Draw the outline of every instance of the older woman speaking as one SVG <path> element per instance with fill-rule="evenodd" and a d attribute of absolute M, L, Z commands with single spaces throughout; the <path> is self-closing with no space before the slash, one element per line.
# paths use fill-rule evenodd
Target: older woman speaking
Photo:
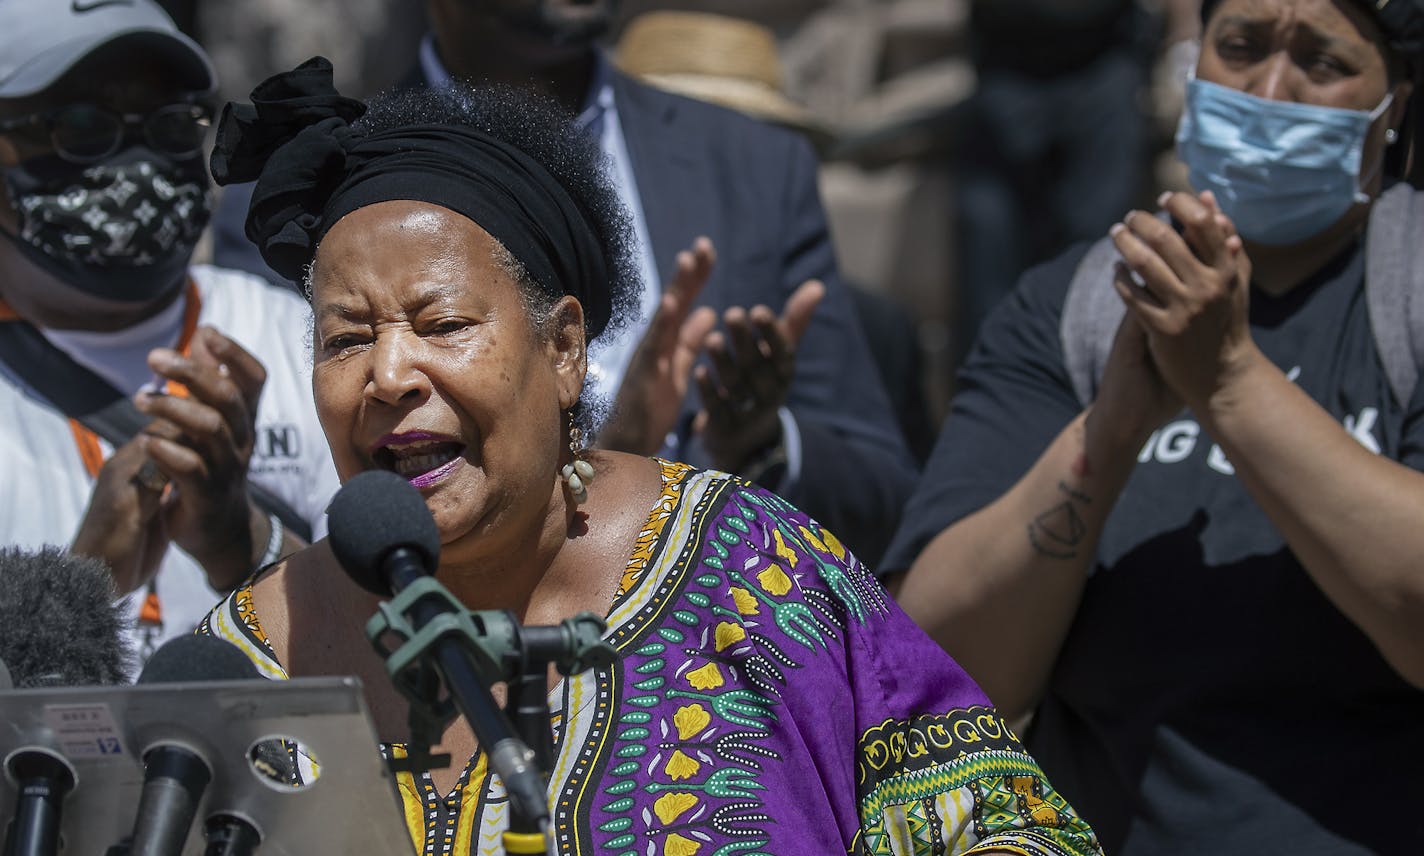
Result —
<path fill-rule="evenodd" d="M 777 497 L 728 475 L 624 454 L 583 451 L 579 439 L 586 347 L 630 306 L 626 227 L 589 151 L 563 121 L 514 96 L 405 96 L 369 108 L 332 91 L 326 61 L 314 60 L 255 89 L 252 106 L 229 107 L 213 162 L 219 181 L 259 178 L 246 228 L 275 269 L 308 282 L 314 311 L 314 391 L 321 421 L 343 480 L 370 469 L 394 470 L 421 491 L 443 542 L 437 577 L 466 607 L 511 609 L 526 623 L 553 624 L 586 609 L 607 616 L 607 638 L 622 655 L 614 665 L 561 681 L 550 689 L 557 734 L 549 797 L 559 852 L 618 854 L 1099 852 L 1091 831 L 1055 792 L 977 687 L 900 612 L 834 536 Z M 409 740 L 405 706 L 361 632 L 376 601 L 347 578 L 323 542 L 263 572 L 211 614 L 205 629 L 241 645 L 269 676 L 355 674 L 361 678 L 388 758 Z M 468 724 L 459 718 L 444 732 L 442 749 L 469 763 L 398 776 L 412 838 L 421 852 L 481 852 L 507 821 L 507 801 Z"/>

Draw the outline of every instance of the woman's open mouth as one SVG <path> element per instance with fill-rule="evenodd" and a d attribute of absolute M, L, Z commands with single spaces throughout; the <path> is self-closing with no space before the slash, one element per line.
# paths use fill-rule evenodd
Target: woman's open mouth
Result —
<path fill-rule="evenodd" d="M 465 447 L 459 442 L 429 435 L 401 435 L 384 438 L 373 453 L 374 462 L 381 468 L 394 472 L 411 482 L 416 488 L 423 488 L 438 482 L 457 467 Z"/>

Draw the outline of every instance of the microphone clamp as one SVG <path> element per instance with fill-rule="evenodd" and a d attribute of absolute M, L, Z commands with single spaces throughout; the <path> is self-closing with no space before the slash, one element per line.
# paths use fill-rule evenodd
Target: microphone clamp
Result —
<path fill-rule="evenodd" d="M 617 650 L 601 636 L 607 624 L 593 612 L 582 612 L 554 626 L 522 626 L 510 610 L 468 611 L 435 577 L 427 576 L 411 581 L 389 601 L 382 601 L 366 626 L 366 635 L 383 661 L 396 689 L 410 702 L 409 719 L 412 738 L 406 758 L 392 760 L 389 767 L 396 772 L 421 770 L 450 764 L 449 755 L 430 755 L 429 748 L 439 742 L 445 726 L 460 713 L 449 693 L 441 698 L 441 683 L 430 656 L 442 639 L 453 636 L 469 653 L 479 675 L 487 686 L 499 683 L 517 684 L 520 678 L 537 678 L 541 686 L 550 663 L 566 677 L 616 661 Z M 419 601 L 425 601 L 430 617 L 418 630 L 408 618 Z M 540 767 L 550 760 L 538 750 Z M 386 641 L 393 638 L 400 642 L 392 648 Z M 542 739 L 535 748 L 542 749 Z"/>

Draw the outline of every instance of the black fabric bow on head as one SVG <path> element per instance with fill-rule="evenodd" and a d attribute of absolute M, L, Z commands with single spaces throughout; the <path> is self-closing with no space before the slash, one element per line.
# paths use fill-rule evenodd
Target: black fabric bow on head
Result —
<path fill-rule="evenodd" d="M 295 283 L 301 281 L 320 235 L 325 231 L 321 215 L 326 202 L 346 174 L 346 146 L 352 134 L 349 124 L 367 112 L 364 103 L 337 94 L 332 83 L 332 65 L 319 56 L 286 73 L 269 78 L 251 91 L 252 104 L 227 103 L 221 115 L 210 165 L 217 184 L 257 181 L 245 225 L 246 236 L 258 246 L 265 260 L 275 270 Z"/>
<path fill-rule="evenodd" d="M 1375 0 L 1371 5 L 1392 48 L 1401 54 L 1418 73 L 1424 60 L 1424 0 Z"/>
<path fill-rule="evenodd" d="M 553 175 L 525 152 L 475 128 L 452 124 L 418 124 L 369 133 L 352 126 L 367 110 L 362 102 L 342 96 L 333 88 L 331 63 L 317 56 L 291 71 L 271 77 L 253 90 L 251 105 L 227 103 L 220 121 L 210 167 L 218 184 L 257 180 L 244 229 L 273 270 L 300 283 L 323 235 L 344 215 L 364 206 L 391 200 L 419 201 L 442 206 L 468 217 L 503 245 L 547 293 L 575 295 L 583 306 L 589 339 L 603 331 L 611 316 L 610 275 L 600 238 L 591 217 Z"/>

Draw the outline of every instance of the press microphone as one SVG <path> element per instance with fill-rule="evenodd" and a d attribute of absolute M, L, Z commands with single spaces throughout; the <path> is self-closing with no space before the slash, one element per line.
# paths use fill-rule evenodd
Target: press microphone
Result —
<path fill-rule="evenodd" d="M 180 856 L 205 791 L 212 777 L 212 766 L 192 746 L 168 740 L 155 742 L 143 749 L 144 781 L 128 851 L 131 856 Z M 256 668 L 244 653 L 232 644 L 212 636 L 193 635 L 174 638 L 154 652 L 138 678 L 138 685 L 205 681 L 258 679 Z"/>
<path fill-rule="evenodd" d="M 338 492 L 328 508 L 329 543 L 338 561 L 355 583 L 378 596 L 389 597 L 432 574 L 438 564 L 440 536 L 433 518 L 418 490 L 397 474 L 386 471 L 366 471 L 349 480 Z M 515 808 L 541 828 L 548 818 L 546 787 L 538 770 L 530 764 L 530 749 L 515 736 L 509 722 L 493 698 L 470 648 L 450 636 L 441 637 L 434 644 L 434 664 L 448 691 L 486 749 L 491 767 L 500 777 Z M 445 603 L 424 597 L 413 604 L 409 617 L 416 633 L 450 609 Z"/>
<path fill-rule="evenodd" d="M 48 546 L 35 553 L 12 548 L 0 549 L 0 671 L 5 674 L 0 689 L 119 684 L 128 680 L 130 657 L 125 628 L 129 620 L 115 589 L 110 572 L 102 563 Z M 5 839 L 5 856 L 51 856 L 57 852 L 63 800 L 78 782 L 75 770 L 63 756 L 46 747 L 20 747 L 4 759 L 5 772 L 18 790 L 14 811 Z"/>
<path fill-rule="evenodd" d="M 75 770 L 64 757 L 46 748 L 32 747 L 16 751 L 5 759 L 6 774 L 15 782 L 18 794 L 15 809 L 6 837 L 5 856 L 53 856 L 58 852 L 62 802 L 78 781 Z"/>
<path fill-rule="evenodd" d="M 127 630 L 132 621 L 115 588 L 108 568 L 98 560 L 77 556 L 54 547 L 45 547 L 35 553 L 12 548 L 0 549 L 0 656 L 16 689 L 121 684 L 130 680 L 132 658 Z"/>

